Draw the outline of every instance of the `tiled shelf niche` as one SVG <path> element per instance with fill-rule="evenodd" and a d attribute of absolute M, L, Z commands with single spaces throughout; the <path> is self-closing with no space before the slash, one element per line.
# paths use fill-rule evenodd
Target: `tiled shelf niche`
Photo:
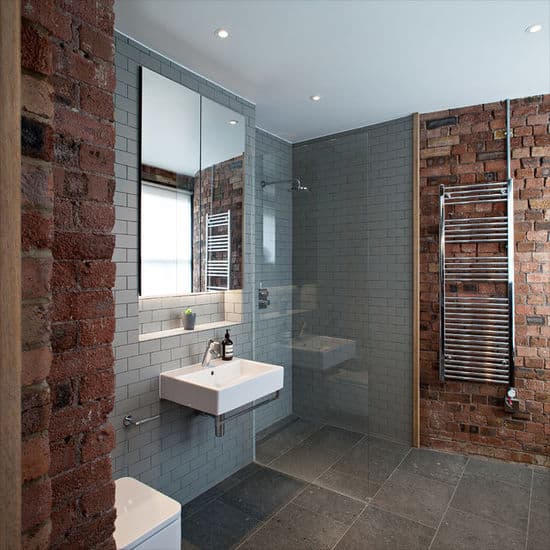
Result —
<path fill-rule="evenodd" d="M 159 338 L 190 334 L 238 324 L 242 323 L 243 303 L 243 294 L 241 289 L 219 292 L 211 292 L 177 296 L 168 296 L 140 298 L 139 303 L 139 341 L 146 341 Z M 194 330 L 185 330 L 182 326 L 182 315 L 186 308 L 191 308 L 197 316 Z"/>

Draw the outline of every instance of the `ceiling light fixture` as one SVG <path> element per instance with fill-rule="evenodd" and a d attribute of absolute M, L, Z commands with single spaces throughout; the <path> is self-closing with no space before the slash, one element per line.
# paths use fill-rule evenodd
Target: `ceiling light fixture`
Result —
<path fill-rule="evenodd" d="M 238 124 L 238 121 L 236 120 L 230 120 L 229 119 L 228 124 L 233 125 L 233 126 Z"/>
<path fill-rule="evenodd" d="M 216 30 L 215 33 L 219 38 L 224 39 L 228 37 L 229 36 L 229 32 L 226 29 L 220 28 Z"/>
<path fill-rule="evenodd" d="M 312 101 L 316 102 L 320 101 L 321 97 L 320 95 L 314 95 L 310 96 L 310 98 Z"/>
<path fill-rule="evenodd" d="M 541 31 L 542 29 L 542 25 L 540 24 L 535 24 L 528 26 L 525 30 L 525 32 L 530 33 L 536 33 Z"/>

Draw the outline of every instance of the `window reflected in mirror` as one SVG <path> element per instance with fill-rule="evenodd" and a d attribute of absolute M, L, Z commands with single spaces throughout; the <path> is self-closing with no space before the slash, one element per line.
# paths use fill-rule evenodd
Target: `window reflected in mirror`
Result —
<path fill-rule="evenodd" d="M 140 284 L 140 296 L 175 295 L 242 288 L 242 258 L 244 179 L 245 117 L 147 69 L 142 68 L 141 101 Z"/>

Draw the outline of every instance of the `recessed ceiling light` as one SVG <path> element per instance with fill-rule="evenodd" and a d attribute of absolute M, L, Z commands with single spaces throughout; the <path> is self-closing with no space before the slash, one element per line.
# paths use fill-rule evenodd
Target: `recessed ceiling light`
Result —
<path fill-rule="evenodd" d="M 227 122 L 231 125 L 237 125 L 238 123 L 238 121 L 236 120 L 230 120 Z"/>
<path fill-rule="evenodd" d="M 216 30 L 215 33 L 219 38 L 224 39 L 228 37 L 229 36 L 229 32 L 226 29 L 220 28 Z"/>
<path fill-rule="evenodd" d="M 525 32 L 530 33 L 536 33 L 541 31 L 542 29 L 542 25 L 540 24 L 535 24 L 528 26 L 525 30 Z"/>
<path fill-rule="evenodd" d="M 310 96 L 310 98 L 312 101 L 316 102 L 320 101 L 321 97 L 320 95 L 314 95 Z"/>

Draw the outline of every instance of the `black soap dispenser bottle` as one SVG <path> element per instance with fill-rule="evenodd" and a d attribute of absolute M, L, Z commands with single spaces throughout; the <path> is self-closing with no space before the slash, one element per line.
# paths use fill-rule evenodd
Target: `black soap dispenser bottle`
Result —
<path fill-rule="evenodd" d="M 229 330 L 226 330 L 225 336 L 222 342 L 222 360 L 227 361 L 231 360 L 233 357 L 233 343 L 231 339 L 230 340 Z"/>

